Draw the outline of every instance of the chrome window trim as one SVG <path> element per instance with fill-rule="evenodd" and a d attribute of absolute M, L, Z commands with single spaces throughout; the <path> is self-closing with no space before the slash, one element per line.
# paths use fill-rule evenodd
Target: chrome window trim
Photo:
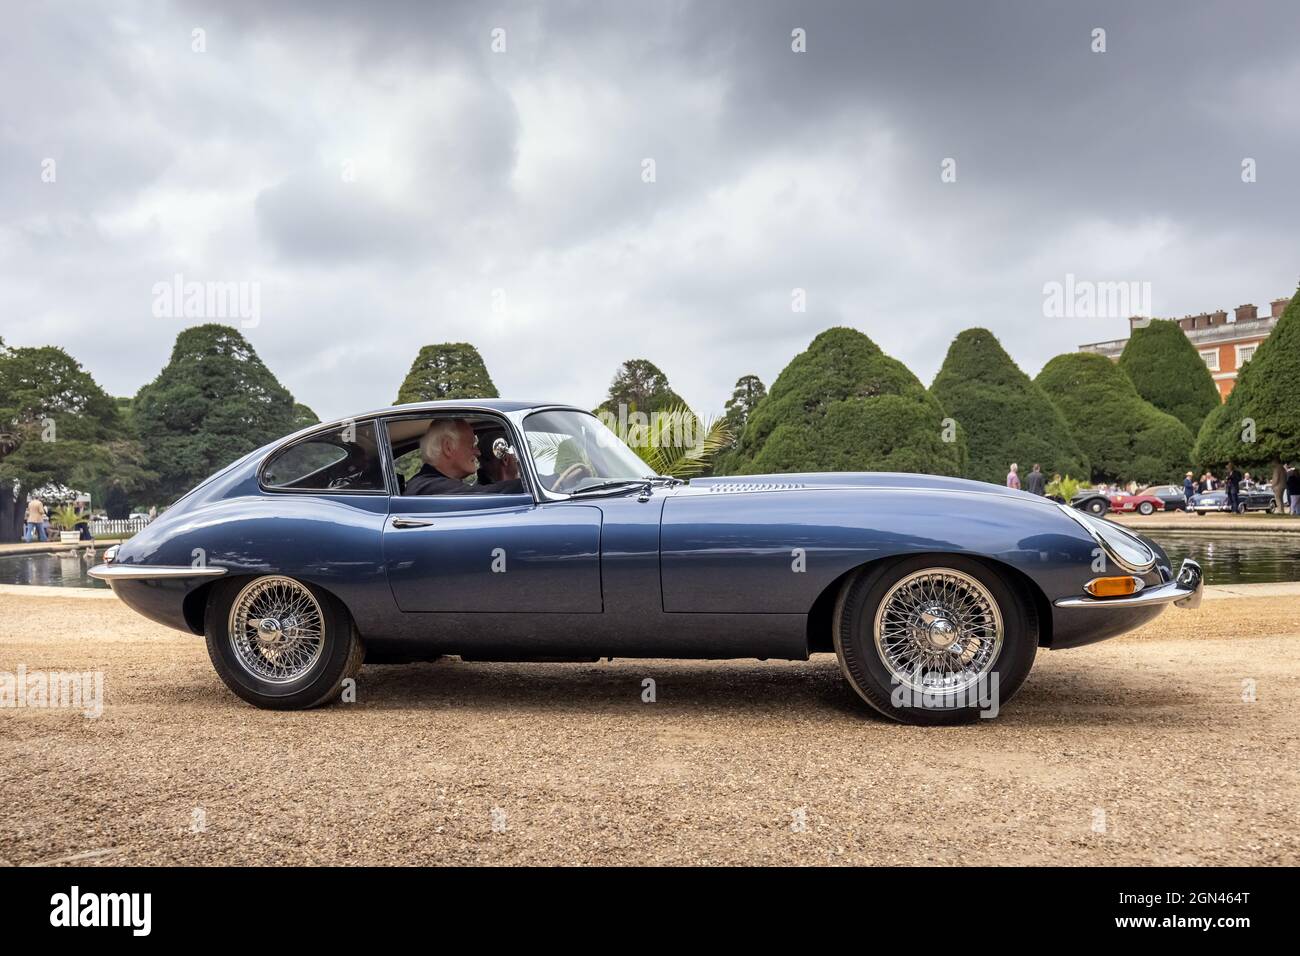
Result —
<path fill-rule="evenodd" d="M 532 460 L 531 451 L 527 441 L 526 419 L 535 414 L 551 411 L 572 411 L 587 415 L 600 422 L 599 417 L 586 410 L 566 405 L 543 405 L 512 413 L 509 416 L 516 421 L 519 433 L 523 440 L 523 450 L 529 461 L 530 468 L 537 477 L 534 483 L 535 493 L 539 493 L 544 501 L 553 502 L 576 500 L 584 500 L 585 496 L 550 491 L 543 484 Z M 630 483 L 639 479 L 628 479 Z M 517 443 L 516 450 L 521 447 Z M 629 491 L 635 490 L 629 487 Z"/>
<path fill-rule="evenodd" d="M 451 408 L 428 411 L 401 412 L 381 416 L 378 420 L 383 430 L 385 467 L 391 472 L 391 498 L 412 498 L 435 497 L 442 499 L 472 498 L 478 500 L 483 498 L 484 494 L 449 494 L 433 496 L 402 495 L 397 486 L 397 474 L 391 441 L 388 436 L 387 425 L 388 421 L 470 417 L 496 419 L 512 438 L 521 467 L 520 476 L 526 490 L 514 496 L 528 495 L 536 505 L 540 503 L 537 492 L 541 484 L 531 477 L 531 463 L 526 447 L 521 450 L 521 426 L 510 413 L 470 406 L 463 408 Z M 511 494 L 499 494 L 500 498 L 510 498 Z"/>
<path fill-rule="evenodd" d="M 294 446 L 338 430 L 343 427 L 350 421 L 355 425 L 371 424 L 375 427 L 377 451 L 382 456 L 382 449 L 378 447 L 381 432 L 378 418 L 361 418 L 357 419 L 346 419 L 321 426 L 304 435 L 300 434 L 291 437 L 280 443 L 262 458 L 255 471 L 255 477 L 260 491 L 267 494 L 282 494 L 320 496 L 325 495 L 372 496 L 389 496 L 387 485 L 380 489 L 302 489 L 268 485 L 263 482 L 263 475 L 265 468 L 273 458 Z"/>

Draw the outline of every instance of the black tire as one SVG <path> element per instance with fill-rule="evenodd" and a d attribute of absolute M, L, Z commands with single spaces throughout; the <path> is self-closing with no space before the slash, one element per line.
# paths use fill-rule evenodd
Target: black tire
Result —
<path fill-rule="evenodd" d="M 1237 506 L 1237 513 L 1241 514 L 1245 514 L 1248 510 L 1248 505 L 1244 502 L 1240 502 Z"/>
<path fill-rule="evenodd" d="M 219 582 L 210 593 L 205 611 L 204 628 L 208 653 L 218 675 L 230 690 L 247 702 L 261 708 L 280 710 L 308 709 L 338 699 L 344 681 L 355 676 L 364 660 L 364 647 L 347 610 L 335 597 L 311 584 L 287 578 L 310 593 L 320 607 L 322 644 L 318 657 L 302 674 L 287 682 L 277 683 L 261 678 L 241 662 L 230 637 L 229 622 L 232 605 L 248 586 L 281 576 L 268 575 L 257 578 Z"/>
<path fill-rule="evenodd" d="M 949 725 L 974 721 L 985 708 L 977 701 L 951 694 L 918 705 L 910 700 L 899 681 L 891 674 L 876 646 L 874 629 L 877 610 L 893 586 L 915 572 L 931 569 L 950 569 L 976 579 L 994 599 L 1003 622 L 1003 643 L 985 673 L 988 679 L 983 689 L 986 695 L 996 686 L 998 708 L 1012 698 L 1029 674 L 1039 643 L 1039 625 L 1033 598 L 1001 572 L 979 560 L 953 555 L 921 555 L 873 565 L 854 574 L 841 589 L 832 622 L 834 644 L 842 672 L 859 696 L 882 715 L 902 723 L 924 725 Z"/>
<path fill-rule="evenodd" d="M 1108 510 L 1108 504 L 1100 499 L 1096 499 L 1089 502 L 1086 506 L 1086 510 L 1095 515 L 1100 515 L 1105 514 Z"/>
<path fill-rule="evenodd" d="M 1266 513 L 1270 514 L 1274 514 L 1276 511 L 1276 501 L 1272 501 L 1267 505 L 1266 509 Z"/>
<path fill-rule="evenodd" d="M 1145 516 L 1148 516 L 1154 513 L 1154 506 L 1149 502 L 1143 502 L 1139 504 L 1138 509 L 1139 513 Z"/>

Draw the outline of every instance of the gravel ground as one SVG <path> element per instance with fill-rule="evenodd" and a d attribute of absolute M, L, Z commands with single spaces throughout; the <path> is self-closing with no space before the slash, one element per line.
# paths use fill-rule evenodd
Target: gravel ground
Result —
<path fill-rule="evenodd" d="M 1040 654 L 1028 683 L 998 719 L 960 728 L 912 729 L 880 720 L 851 694 L 829 654 L 803 663 L 632 661 L 582 665 L 439 663 L 363 668 L 356 702 L 305 713 L 261 713 L 229 695 L 210 667 L 202 641 L 148 623 L 114 601 L 0 595 L 0 670 L 103 670 L 106 706 L 98 720 L 65 710 L 0 709 L 0 862 L 151 864 L 825 864 L 1295 864 L 1300 862 L 1300 720 L 1300 596 L 1208 600 L 1195 612 L 1171 610 L 1140 632 L 1088 648 Z M 657 703 L 642 703 L 642 679 L 657 681 Z M 1246 679 L 1255 681 L 1255 702 L 1242 701 Z"/>

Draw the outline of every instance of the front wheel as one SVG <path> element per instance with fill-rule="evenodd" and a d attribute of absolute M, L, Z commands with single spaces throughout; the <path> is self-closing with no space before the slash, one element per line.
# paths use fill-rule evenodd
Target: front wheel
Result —
<path fill-rule="evenodd" d="M 344 680 L 354 677 L 361 665 L 365 651 L 346 608 L 331 595 L 314 586 L 286 576 L 268 575 L 250 579 L 219 582 L 210 594 L 205 613 L 205 633 L 208 652 L 215 669 L 228 688 L 244 700 L 261 708 L 285 710 L 316 707 L 338 696 Z"/>
<path fill-rule="evenodd" d="M 848 580 L 841 591 L 833 619 L 834 643 L 843 674 L 861 698 L 886 717 L 905 723 L 934 725 L 969 722 L 985 712 L 992 716 L 1014 695 L 1029 673 L 1038 646 L 1038 621 L 1031 598 L 997 571 L 977 560 L 955 556 L 916 556 L 862 570 Z"/>
<path fill-rule="evenodd" d="M 1151 515 L 1154 511 L 1154 506 L 1149 502 L 1143 502 L 1139 505 L 1138 510 L 1142 515 L 1147 516 Z"/>
<path fill-rule="evenodd" d="M 1086 505 L 1086 510 L 1095 515 L 1103 515 L 1107 510 L 1107 505 L 1100 500 L 1095 500 Z"/>

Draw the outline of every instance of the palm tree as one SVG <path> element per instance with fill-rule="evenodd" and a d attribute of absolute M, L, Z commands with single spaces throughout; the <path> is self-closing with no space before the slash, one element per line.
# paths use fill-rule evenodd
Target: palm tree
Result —
<path fill-rule="evenodd" d="M 620 436 L 628 446 L 658 474 L 686 478 L 697 476 L 708 470 L 714 457 L 731 443 L 732 435 L 724 418 L 717 416 L 707 418 L 696 415 L 685 403 L 677 403 L 651 415 L 648 427 L 629 429 L 629 434 Z"/>

